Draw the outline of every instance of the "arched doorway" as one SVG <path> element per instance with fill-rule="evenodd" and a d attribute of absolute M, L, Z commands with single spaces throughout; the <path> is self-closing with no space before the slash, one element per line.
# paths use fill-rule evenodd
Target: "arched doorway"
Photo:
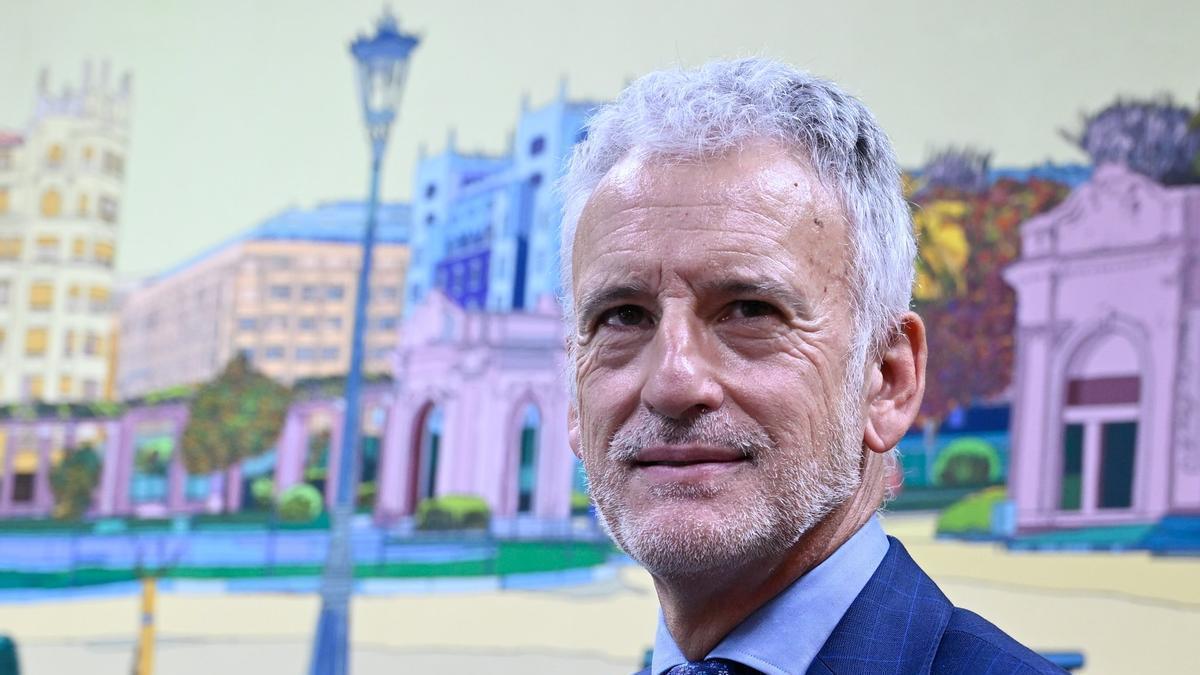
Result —
<path fill-rule="evenodd" d="M 423 500 L 435 496 L 436 490 L 436 481 L 439 457 L 444 431 L 444 414 L 441 406 L 428 402 L 418 415 L 414 431 L 410 457 L 409 496 L 406 513 L 414 513 L 418 504 Z"/>
<path fill-rule="evenodd" d="M 1062 410 L 1057 509 L 1064 513 L 1092 513 L 1102 510 L 1127 510 L 1134 508 L 1135 496 L 1134 486 L 1142 396 L 1141 366 L 1136 347 L 1125 337 L 1118 334 L 1105 334 L 1088 340 L 1078 349 L 1067 369 Z"/>
<path fill-rule="evenodd" d="M 515 482 L 516 496 L 516 515 L 528 515 L 534 512 L 539 434 L 541 426 L 541 413 L 535 404 L 527 403 L 521 413 L 521 423 L 517 447 L 516 478 Z"/>

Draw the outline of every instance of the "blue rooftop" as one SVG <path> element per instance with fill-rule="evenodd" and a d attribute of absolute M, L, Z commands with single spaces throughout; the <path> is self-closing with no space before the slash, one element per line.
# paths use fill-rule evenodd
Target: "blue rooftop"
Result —
<path fill-rule="evenodd" d="M 361 201 L 341 201 L 323 203 L 311 209 L 289 208 L 269 218 L 253 228 L 219 243 L 152 277 L 154 281 L 168 278 L 232 246 L 243 242 L 273 240 L 308 241 L 347 243 L 361 243 L 366 221 L 366 203 Z M 409 205 L 404 203 L 385 203 L 379 205 L 376 242 L 387 244 L 406 244 L 408 240 L 410 214 Z"/>
<path fill-rule="evenodd" d="M 352 243 L 361 241 L 366 219 L 366 204 L 360 201 L 340 201 L 321 204 L 312 209 L 288 209 L 270 218 L 237 238 L 238 241 L 268 240 L 292 240 L 345 242 Z M 404 244 L 408 242 L 409 215 L 409 205 L 401 203 L 379 204 L 376 241 L 380 243 Z"/>

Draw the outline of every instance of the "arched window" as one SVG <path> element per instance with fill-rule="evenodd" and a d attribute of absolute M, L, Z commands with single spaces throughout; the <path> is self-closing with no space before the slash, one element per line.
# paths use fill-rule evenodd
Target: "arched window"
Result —
<path fill-rule="evenodd" d="M 48 148 L 46 157 L 47 165 L 51 167 L 57 167 L 62 164 L 64 157 L 64 151 L 62 145 L 57 143 L 52 145 Z"/>
<path fill-rule="evenodd" d="M 1124 337 L 1111 334 L 1090 340 L 1077 352 L 1067 373 L 1063 406 L 1058 509 L 1065 512 L 1093 512 L 1099 509 L 1128 509 L 1133 507 L 1133 492 L 1142 387 L 1138 355 L 1133 345 Z"/>
<path fill-rule="evenodd" d="M 422 421 L 418 446 L 417 496 L 418 500 L 434 497 L 436 493 L 436 480 L 439 457 L 444 430 L 443 412 L 441 406 L 431 406 L 426 412 Z"/>
<path fill-rule="evenodd" d="M 519 444 L 519 460 L 517 472 L 517 514 L 527 514 L 533 511 L 536 480 L 537 443 L 540 427 L 540 414 L 537 407 L 532 404 L 528 404 L 523 413 Z"/>
<path fill-rule="evenodd" d="M 50 188 L 43 193 L 41 201 L 41 212 L 44 217 L 56 217 L 61 214 L 62 206 L 62 198 L 60 193 L 54 188 Z"/>

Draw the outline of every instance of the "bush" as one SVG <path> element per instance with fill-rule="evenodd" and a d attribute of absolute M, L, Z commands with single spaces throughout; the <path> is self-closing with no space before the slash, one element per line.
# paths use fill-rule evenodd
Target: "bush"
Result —
<path fill-rule="evenodd" d="M 490 522 L 490 510 L 483 498 L 473 495 L 446 495 L 423 500 L 418 506 L 416 514 L 416 529 L 429 531 L 440 530 L 485 529 Z"/>
<path fill-rule="evenodd" d="M 321 513 L 323 509 L 322 497 L 320 492 L 312 486 L 307 484 L 296 484 L 284 491 L 279 497 L 277 505 L 277 510 L 280 517 L 284 522 L 305 523 L 315 520 Z"/>
<path fill-rule="evenodd" d="M 1001 478 L 1001 462 L 998 451 L 990 443 L 978 438 L 962 438 L 954 441 L 938 455 L 933 468 L 935 484 L 948 487 L 961 486 L 982 486 L 998 482 Z"/>
<path fill-rule="evenodd" d="M 591 500 L 588 494 L 584 492 L 576 491 L 571 493 L 570 502 L 570 512 L 575 515 L 580 515 L 588 513 L 591 505 Z"/>
<path fill-rule="evenodd" d="M 260 477 L 251 482 L 251 494 L 256 505 L 262 508 L 267 508 L 274 502 L 275 494 L 274 480 L 269 477 Z"/>
<path fill-rule="evenodd" d="M 991 518 L 993 507 L 1007 498 L 1006 488 L 1002 486 L 995 486 L 973 493 L 950 506 L 939 515 L 936 531 L 941 534 L 991 533 Z"/>
<path fill-rule="evenodd" d="M 364 482 L 357 485 L 356 506 L 360 508 L 369 508 L 374 506 L 377 495 L 377 484 L 374 482 Z"/>

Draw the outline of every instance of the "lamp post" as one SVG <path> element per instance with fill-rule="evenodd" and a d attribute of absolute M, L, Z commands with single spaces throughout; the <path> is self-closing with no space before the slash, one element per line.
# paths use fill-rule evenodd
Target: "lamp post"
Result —
<path fill-rule="evenodd" d="M 327 561 L 321 583 L 321 606 L 310 665 L 310 675 L 346 675 L 349 663 L 349 604 L 353 581 L 353 563 L 350 536 L 350 522 L 354 507 L 360 435 L 360 396 L 365 327 L 376 225 L 381 163 L 407 74 L 410 55 L 419 42 L 417 36 L 401 32 L 393 16 L 386 12 L 378 22 L 374 37 L 361 35 L 352 42 L 350 50 L 356 61 L 362 106 L 371 149 L 370 191 L 355 302 L 350 364 L 346 382 L 344 420 Z"/>

